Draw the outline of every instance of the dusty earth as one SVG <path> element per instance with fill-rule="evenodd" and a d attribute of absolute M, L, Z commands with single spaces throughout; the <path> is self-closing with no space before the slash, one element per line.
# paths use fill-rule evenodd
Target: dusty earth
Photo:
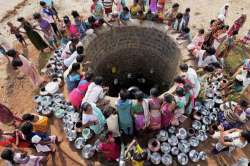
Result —
<path fill-rule="evenodd" d="M 33 112 L 35 105 L 32 100 L 32 96 L 36 93 L 36 90 L 25 76 L 16 72 L 10 67 L 5 59 L 1 58 L 0 61 L 0 102 L 6 105 L 18 115 L 28 112 Z M 5 37 L 12 46 L 16 48 L 21 52 L 23 51 L 34 63 L 38 67 L 44 63 L 44 58 L 48 56 L 47 54 L 40 54 L 30 43 L 28 48 L 23 49 L 15 40 L 14 36 L 10 35 L 6 27 L 6 22 L 10 21 L 17 25 L 16 18 L 22 16 L 27 18 L 31 18 L 32 13 L 39 10 L 38 0 L 0 0 L 1 11 L 0 14 L 0 31 L 3 37 Z M 190 24 L 194 34 L 198 28 L 208 28 L 209 20 L 217 16 L 219 10 L 226 1 L 222 0 L 177 0 L 173 2 L 177 2 L 180 3 L 182 12 L 187 7 L 191 7 L 191 22 Z M 93 163 L 88 163 L 81 161 L 81 160 L 75 151 L 71 151 L 67 142 L 65 141 L 58 149 L 58 153 L 50 159 L 48 165 L 79 165 L 78 162 L 83 163 L 80 165 L 93 165 Z M 84 16 L 88 15 L 91 2 L 91 0 L 54 0 L 60 16 L 69 15 L 72 9 L 77 10 Z M 230 7 L 229 10 L 229 15 L 226 21 L 230 26 L 236 18 L 242 13 L 246 13 L 249 18 L 250 16 L 250 0 L 229 0 Z M 213 157 L 211 155 L 206 163 L 201 163 L 201 165 L 224 165 L 231 162 L 226 155 L 224 158 L 219 156 Z M 51 133 L 57 135 L 64 136 L 59 126 L 60 124 L 57 120 L 51 121 Z M 241 30 L 239 35 L 244 35 L 250 27 L 250 21 L 247 21 Z M 250 154 L 250 151 L 244 153 L 240 152 L 235 153 L 233 158 L 237 158 L 241 154 Z M 0 125 L 0 128 L 11 129 L 9 126 Z M 133 0 L 129 0 L 130 5 Z M 105 165 L 96 163 L 95 165 Z M 205 148 L 206 148 L 206 145 L 201 145 Z M 2 165 L 1 161 L 0 165 Z"/>

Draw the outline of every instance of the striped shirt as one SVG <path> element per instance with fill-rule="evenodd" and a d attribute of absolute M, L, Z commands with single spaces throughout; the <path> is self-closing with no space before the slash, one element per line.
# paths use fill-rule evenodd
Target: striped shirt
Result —
<path fill-rule="evenodd" d="M 102 5 L 103 3 L 104 8 L 108 9 L 112 8 L 113 4 L 113 0 L 102 0 Z"/>

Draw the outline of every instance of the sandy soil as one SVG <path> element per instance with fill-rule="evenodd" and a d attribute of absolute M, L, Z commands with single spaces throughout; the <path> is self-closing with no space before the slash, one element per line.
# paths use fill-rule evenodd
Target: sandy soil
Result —
<path fill-rule="evenodd" d="M 17 73 L 8 65 L 4 59 L 0 59 L 0 102 L 5 104 L 18 114 L 22 114 L 25 112 L 32 112 L 35 106 L 32 100 L 32 97 L 35 91 L 28 79 Z M 24 16 L 22 17 L 31 18 L 32 13 L 39 10 L 38 0 L 0 0 L 1 11 L 0 14 L 0 31 L 7 40 L 16 48 L 20 51 L 26 52 L 29 58 L 38 66 L 39 56 L 41 59 L 43 55 L 41 54 L 31 45 L 26 49 L 23 50 L 20 45 L 16 42 L 14 37 L 8 33 L 5 22 L 10 21 L 17 25 L 19 25 L 16 21 L 17 17 Z M 218 11 L 223 5 L 226 2 L 222 0 L 175 0 L 181 4 L 181 8 L 182 12 L 186 7 L 191 7 L 191 20 L 190 24 L 194 33 L 196 29 L 201 27 L 205 28 L 209 25 L 209 20 L 217 16 Z M 70 15 L 71 10 L 78 10 L 83 15 L 88 15 L 91 2 L 91 0 L 56 0 L 56 7 L 58 10 L 60 16 Z M 230 1 L 229 15 L 226 21 L 230 26 L 236 18 L 242 13 L 246 13 L 249 18 L 250 16 L 250 0 L 238 0 L 236 1 Z M 48 165 L 78 165 L 59 150 L 59 154 L 58 152 L 53 161 L 51 159 Z M 248 20 L 240 32 L 240 35 L 245 34 L 250 27 L 250 22 Z M 1 128 L 9 129 L 4 126 L 0 126 Z M 212 159 L 211 163 L 215 164 Z M 133 0 L 129 0 L 130 4 Z M 62 135 L 62 132 L 57 134 Z"/>

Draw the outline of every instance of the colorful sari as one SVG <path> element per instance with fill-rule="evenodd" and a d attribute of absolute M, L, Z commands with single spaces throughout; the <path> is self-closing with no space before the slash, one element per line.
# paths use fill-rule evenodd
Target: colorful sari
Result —
<path fill-rule="evenodd" d="M 161 107 L 161 114 L 162 112 L 161 119 L 161 124 L 163 128 L 164 128 L 168 127 L 171 123 L 171 121 L 173 117 L 173 112 L 171 112 L 171 110 L 169 108 L 169 103 L 164 102 Z"/>
<path fill-rule="evenodd" d="M 244 24 L 246 20 L 246 15 L 241 15 L 234 23 L 230 29 L 229 28 L 228 35 L 229 37 L 233 35 L 233 33 L 239 31 L 240 29 Z"/>
<path fill-rule="evenodd" d="M 144 112 L 142 104 L 141 104 L 137 102 L 138 103 L 134 103 L 132 106 L 132 111 L 134 115 L 135 123 L 135 127 L 137 131 L 140 130 L 144 129 L 145 127 L 145 123 Z"/>
<path fill-rule="evenodd" d="M 160 129 L 161 127 L 161 114 L 160 110 L 161 106 L 161 99 L 157 98 L 152 98 L 150 99 L 149 100 L 150 117 L 150 123 L 149 127 L 154 130 Z"/>

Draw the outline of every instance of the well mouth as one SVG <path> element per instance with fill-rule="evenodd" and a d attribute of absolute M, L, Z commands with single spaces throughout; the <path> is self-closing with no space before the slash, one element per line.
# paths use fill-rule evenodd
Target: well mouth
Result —
<path fill-rule="evenodd" d="M 139 25 L 134 25 L 132 24 L 125 27 L 108 29 L 99 31 L 96 36 L 92 36 L 90 41 L 88 41 L 85 47 L 87 57 L 92 63 L 92 67 L 96 75 L 100 75 L 104 77 L 105 85 L 110 87 L 109 95 L 115 97 L 117 96 L 120 89 L 123 88 L 128 88 L 132 86 L 138 86 L 144 93 L 148 94 L 150 89 L 154 86 L 157 86 L 161 92 L 167 91 L 176 73 L 180 57 L 180 51 L 176 44 L 166 33 L 163 25 L 157 24 L 154 28 L 151 24 L 143 23 L 143 26 Z"/>

